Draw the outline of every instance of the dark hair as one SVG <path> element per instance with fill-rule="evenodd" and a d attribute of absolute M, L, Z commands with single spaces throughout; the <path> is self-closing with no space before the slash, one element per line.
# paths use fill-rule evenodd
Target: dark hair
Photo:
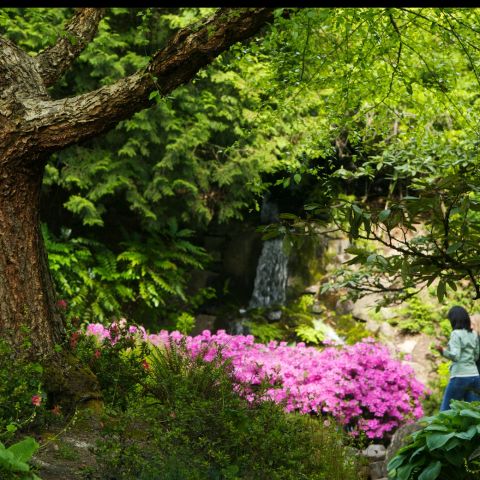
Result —
<path fill-rule="evenodd" d="M 450 321 L 453 330 L 460 329 L 464 329 L 468 331 L 472 331 L 471 325 L 471 321 L 468 313 L 463 307 L 459 306 L 454 306 L 449 310 L 448 314 L 448 318 Z"/>

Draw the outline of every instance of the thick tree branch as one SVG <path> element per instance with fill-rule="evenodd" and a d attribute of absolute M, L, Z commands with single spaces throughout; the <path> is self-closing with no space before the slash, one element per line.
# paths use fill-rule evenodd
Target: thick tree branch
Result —
<path fill-rule="evenodd" d="M 210 63 L 224 51 L 237 42 L 247 39 L 259 31 L 273 16 L 273 9 L 265 8 L 222 8 L 213 16 L 199 24 L 181 29 L 168 42 L 165 48 L 156 53 L 146 68 L 113 84 L 88 93 L 71 98 L 53 101 L 37 102 L 33 105 L 26 120 L 31 126 L 33 145 L 42 151 L 54 151 L 76 142 L 95 136 L 153 103 L 148 97 L 151 92 L 158 89 L 160 95 L 164 96 L 182 84 L 191 80 L 200 69 Z"/>
<path fill-rule="evenodd" d="M 53 85 L 64 73 L 78 56 L 92 40 L 96 34 L 99 23 L 105 12 L 105 8 L 82 8 L 76 10 L 75 14 L 66 26 L 64 35 L 58 40 L 56 44 L 46 49 L 37 56 L 38 68 L 46 87 Z"/>

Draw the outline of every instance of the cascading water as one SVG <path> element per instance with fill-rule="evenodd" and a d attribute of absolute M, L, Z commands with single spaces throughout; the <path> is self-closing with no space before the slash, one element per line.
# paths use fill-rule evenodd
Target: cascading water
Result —
<path fill-rule="evenodd" d="M 276 238 L 264 241 L 259 259 L 257 265 L 253 291 L 251 297 L 248 308 L 270 307 L 284 304 L 286 299 L 286 287 L 288 275 L 287 267 L 288 261 L 288 257 L 285 253 L 283 247 L 283 238 Z M 270 201 L 267 196 L 263 201 L 260 216 L 261 224 L 269 224 L 279 222 L 279 212 L 278 205 Z M 249 333 L 248 329 L 244 324 L 243 320 L 236 320 L 232 326 L 232 333 L 237 334 L 245 334 Z M 244 309 L 241 313 L 247 313 Z M 273 313 L 282 313 L 280 312 L 270 312 Z"/>
<path fill-rule="evenodd" d="M 284 251 L 282 238 L 276 238 L 274 239 L 266 240 L 263 245 L 261 254 L 257 266 L 253 292 L 249 304 L 249 308 L 267 307 L 284 304 L 287 279 L 287 268 L 288 258 Z"/>
<path fill-rule="evenodd" d="M 287 268 L 288 258 L 284 251 L 282 238 L 276 238 L 264 241 L 257 266 L 253 292 L 249 304 L 249 308 L 268 307 L 276 305 L 282 305 L 285 301 L 285 297 L 287 278 Z M 275 223 L 279 221 L 279 212 L 278 205 L 270 200 L 266 197 L 263 202 L 260 214 L 260 219 L 263 224 Z"/>

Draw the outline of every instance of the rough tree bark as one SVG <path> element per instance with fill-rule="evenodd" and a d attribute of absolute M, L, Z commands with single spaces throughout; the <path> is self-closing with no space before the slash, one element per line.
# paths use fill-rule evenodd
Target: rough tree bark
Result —
<path fill-rule="evenodd" d="M 85 8 L 76 10 L 75 14 L 65 28 L 66 33 L 55 45 L 32 57 L 8 39 L 0 37 L 0 332 L 15 344 L 21 325 L 30 327 L 35 352 L 43 358 L 54 358 L 54 346 L 64 340 L 64 327 L 62 317 L 55 304 L 54 290 L 39 226 L 39 196 L 45 164 L 49 154 L 77 142 L 98 135 L 136 112 L 153 104 L 148 95 L 157 88 L 162 96 L 189 80 L 201 69 L 236 42 L 247 39 L 259 31 L 273 16 L 273 8 L 221 8 L 216 14 L 199 24 L 179 30 L 153 58 L 146 68 L 115 83 L 79 96 L 57 100 L 50 98 L 47 88 L 55 83 L 94 37 L 105 9 Z"/>

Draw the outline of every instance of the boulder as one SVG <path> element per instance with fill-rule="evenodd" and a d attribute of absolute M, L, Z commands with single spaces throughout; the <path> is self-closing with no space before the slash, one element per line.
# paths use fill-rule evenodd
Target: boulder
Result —
<path fill-rule="evenodd" d="M 281 319 L 282 315 L 282 311 L 280 310 L 272 310 L 267 313 L 267 319 L 270 321 L 277 321 Z"/>
<path fill-rule="evenodd" d="M 304 290 L 304 294 L 309 294 L 316 295 L 318 294 L 320 289 L 320 285 L 316 284 L 308 286 Z"/>
<path fill-rule="evenodd" d="M 384 478 L 385 478 L 385 466 L 384 461 L 377 461 L 369 464 L 369 476 L 370 480 L 378 480 Z"/>
<path fill-rule="evenodd" d="M 320 314 L 324 313 L 325 309 L 325 308 L 321 303 L 317 302 L 316 302 L 312 305 L 311 310 L 311 312 L 315 314 Z"/>
<path fill-rule="evenodd" d="M 366 321 L 365 328 L 371 332 L 375 335 L 378 334 L 379 331 L 382 323 L 372 318 L 370 318 Z"/>
<path fill-rule="evenodd" d="M 379 444 L 372 444 L 362 451 L 362 455 L 366 457 L 371 461 L 382 460 L 385 458 L 386 454 L 386 449 L 383 445 Z"/>
<path fill-rule="evenodd" d="M 347 299 L 347 300 L 343 299 L 339 299 L 336 304 L 335 309 L 338 315 L 346 315 L 352 313 L 352 312 L 354 308 L 354 304 L 351 300 Z"/>
<path fill-rule="evenodd" d="M 389 340 L 397 339 L 398 337 L 398 333 L 396 329 L 391 325 L 385 321 L 380 323 L 380 327 L 378 333 L 380 337 L 380 339 Z"/>
<path fill-rule="evenodd" d="M 418 337 L 412 337 L 410 338 L 406 338 L 403 342 L 399 343 L 397 347 L 399 351 L 405 354 L 412 354 L 412 353 L 418 342 Z"/>

